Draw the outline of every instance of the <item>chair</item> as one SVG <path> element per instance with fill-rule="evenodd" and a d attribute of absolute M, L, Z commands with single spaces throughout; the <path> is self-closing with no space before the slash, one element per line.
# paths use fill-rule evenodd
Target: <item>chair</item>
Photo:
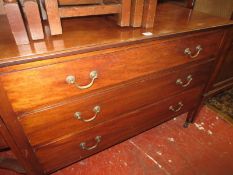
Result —
<path fill-rule="evenodd" d="M 154 26 L 154 22 L 156 14 L 157 0 L 132 0 L 131 17 L 131 26 L 134 27 L 152 28 Z"/>
<path fill-rule="evenodd" d="M 16 0 L 4 0 L 4 6 L 6 13 L 11 29 L 12 32 L 17 45 L 28 44 L 29 44 L 29 36 L 30 36 L 32 40 L 44 39 L 44 35 L 40 16 L 39 8 L 36 0 L 26 0 L 22 1 L 22 4 Z"/>
<path fill-rule="evenodd" d="M 130 16 L 131 4 L 131 0 L 120 0 L 118 1 L 114 0 L 110 1 L 96 0 L 66 0 L 68 1 L 62 0 L 44 0 L 44 2 L 48 18 L 49 25 L 51 33 L 51 35 L 57 35 L 62 34 L 62 30 L 61 19 L 64 18 L 72 17 L 87 16 L 97 15 L 114 14 L 118 14 L 118 25 L 123 26 L 129 26 L 130 24 Z"/>

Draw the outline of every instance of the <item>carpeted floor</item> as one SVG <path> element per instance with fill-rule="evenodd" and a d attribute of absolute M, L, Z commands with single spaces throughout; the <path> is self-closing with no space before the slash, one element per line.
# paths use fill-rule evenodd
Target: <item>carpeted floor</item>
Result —
<path fill-rule="evenodd" d="M 195 123 L 186 128 L 182 127 L 186 115 L 180 116 L 148 131 L 143 133 L 124 142 L 83 160 L 65 168 L 53 174 L 54 175 L 233 175 L 233 126 L 221 118 L 219 114 L 205 106 L 202 109 Z M 0 170 L 0 175 L 19 175 L 16 173 L 5 170 Z M 10 152 L 6 153 L 1 153 L 0 156 L 6 156 L 11 157 L 13 153 Z"/>
<path fill-rule="evenodd" d="M 225 118 L 232 123 L 233 123 L 233 87 L 232 89 L 225 91 L 213 97 L 208 99 L 206 104 L 212 109 L 216 111 L 221 114 L 221 116 Z"/>

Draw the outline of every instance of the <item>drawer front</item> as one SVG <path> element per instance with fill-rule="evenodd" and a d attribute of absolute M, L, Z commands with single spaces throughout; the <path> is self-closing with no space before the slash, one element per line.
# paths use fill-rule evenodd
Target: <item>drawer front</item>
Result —
<path fill-rule="evenodd" d="M 197 87 L 197 88 L 189 90 L 179 95 L 165 100 L 161 102 L 150 105 L 129 113 L 113 120 L 102 123 L 88 130 L 78 134 L 74 134 L 55 141 L 53 142 L 35 149 L 36 154 L 45 170 L 48 172 L 58 169 L 102 150 L 146 130 L 167 120 L 175 116 L 188 111 L 193 108 L 197 100 L 201 96 L 201 91 L 203 87 Z"/>
<path fill-rule="evenodd" d="M 178 94 L 185 90 L 204 84 L 207 80 L 212 62 L 211 62 L 188 67 L 188 68 L 173 72 L 170 72 L 165 75 L 160 77 L 152 76 L 131 84 L 119 86 L 108 91 L 83 97 L 76 100 L 70 101 L 66 104 L 61 104 L 60 106 L 52 107 L 50 109 L 34 113 L 19 117 L 19 120 L 30 142 L 33 146 L 37 146 L 72 133 L 77 133 L 94 126 L 95 125 L 118 116 L 122 114 L 136 109 L 149 104 L 153 103 L 171 95 Z M 183 84 L 176 83 L 180 80 Z"/>
<path fill-rule="evenodd" d="M 107 87 L 133 79 L 166 69 L 181 65 L 199 59 L 214 57 L 218 50 L 219 45 L 222 35 L 221 31 L 202 34 L 165 41 L 157 41 L 136 45 L 132 48 L 122 49 L 113 53 L 109 53 L 77 59 L 76 60 L 35 68 L 4 74 L 0 76 L 2 82 L 14 109 L 17 113 L 28 111 L 34 108 L 45 106 L 49 104 L 55 103 L 68 98 L 87 93 L 94 90 Z M 198 56 L 196 48 L 199 44 L 202 48 Z M 184 54 L 184 50 L 190 50 L 190 54 Z M 195 56 L 196 53 L 197 58 L 190 58 L 190 56 Z M 96 77 L 95 70 L 97 73 L 97 79 Z"/>

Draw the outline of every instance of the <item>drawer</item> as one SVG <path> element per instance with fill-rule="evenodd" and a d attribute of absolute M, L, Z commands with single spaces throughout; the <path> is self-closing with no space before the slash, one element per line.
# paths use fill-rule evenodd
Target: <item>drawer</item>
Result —
<path fill-rule="evenodd" d="M 222 32 L 213 32 L 209 33 L 197 34 L 192 36 L 184 37 L 162 41 L 156 41 L 143 44 L 134 45 L 134 47 L 126 47 L 120 48 L 116 52 L 95 55 L 76 59 L 72 56 L 75 60 L 34 68 L 2 74 L 0 78 L 11 102 L 15 112 L 20 113 L 51 104 L 56 103 L 62 100 L 66 99 L 90 92 L 98 89 L 105 88 L 133 79 L 153 73 L 185 64 L 195 60 L 213 58 L 218 51 L 220 41 L 222 36 Z M 195 49 L 199 44 L 202 48 L 202 49 L 196 58 L 192 58 L 188 55 L 183 53 L 190 49 L 191 54 L 195 56 L 198 51 Z"/>
<path fill-rule="evenodd" d="M 129 138 L 155 126 L 165 121 L 170 119 L 175 116 L 188 111 L 193 108 L 197 100 L 201 96 L 202 87 L 197 87 L 187 91 L 174 97 L 165 100 L 161 102 L 149 105 L 110 121 L 105 122 L 98 125 L 88 130 L 81 133 L 73 134 L 42 146 L 35 149 L 36 154 L 40 162 L 44 168 L 48 172 L 53 171 L 98 152 L 104 149 Z"/>
<path fill-rule="evenodd" d="M 55 106 L 36 112 L 18 117 L 21 124 L 30 142 L 33 146 L 37 146 L 72 133 L 77 133 L 92 127 L 97 124 L 113 118 L 146 105 L 153 103 L 169 96 L 183 92 L 183 91 L 203 84 L 207 81 L 212 62 L 189 66 L 185 69 L 170 72 L 160 77 L 152 75 L 138 81 L 131 83 L 118 86 L 110 90 L 95 94 L 86 96 Z M 184 85 L 177 83 L 179 79 Z"/>

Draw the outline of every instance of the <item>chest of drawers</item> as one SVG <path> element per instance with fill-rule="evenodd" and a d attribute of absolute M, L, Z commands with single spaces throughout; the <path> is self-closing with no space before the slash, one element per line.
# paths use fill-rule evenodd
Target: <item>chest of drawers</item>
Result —
<path fill-rule="evenodd" d="M 188 24 L 185 18 L 191 12 L 187 9 L 170 5 L 159 6 L 158 15 L 158 28 L 153 29 L 151 37 L 144 37 L 141 29 L 122 29 L 111 25 L 104 18 L 84 19 L 78 19 L 76 23 L 81 23 L 88 32 L 74 31 L 75 20 L 64 24 L 64 32 L 62 36 L 28 46 L 23 46 L 14 54 L 14 47 L 6 49 L 7 58 L 3 55 L 0 64 L 0 96 L 1 132 L 4 138 L 26 170 L 28 174 L 45 174 L 50 173 L 105 149 L 149 129 L 178 115 L 188 112 L 186 124 L 192 121 L 200 106 L 206 89 L 211 83 L 211 78 L 214 71 L 221 62 L 221 51 L 228 47 L 227 36 L 233 23 L 214 17 L 210 17 L 204 14 L 194 13 Z M 179 18 L 180 22 L 170 22 L 165 20 L 169 17 L 163 13 L 175 8 L 177 8 L 176 12 L 171 12 L 167 14 L 174 18 L 183 14 L 184 18 Z M 97 32 L 88 33 L 91 26 L 103 23 L 102 27 L 96 27 Z M 210 21 L 204 24 L 203 19 Z M 111 29 L 113 34 L 108 34 Z M 91 34 L 87 38 L 86 34 Z"/>

